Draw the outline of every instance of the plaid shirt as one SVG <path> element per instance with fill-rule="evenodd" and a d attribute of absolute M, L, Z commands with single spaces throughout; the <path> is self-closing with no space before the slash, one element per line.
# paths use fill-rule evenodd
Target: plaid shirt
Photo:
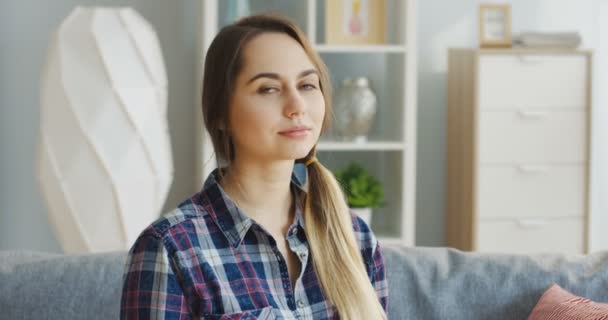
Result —
<path fill-rule="evenodd" d="M 307 190 L 301 181 L 305 181 L 306 169 L 303 165 L 297 164 L 291 179 L 291 187 L 296 201 L 294 222 L 288 229 L 286 238 L 290 248 L 300 259 L 302 270 L 293 289 L 289 276 L 286 261 L 280 252 L 273 237 L 260 225 L 240 211 L 218 184 L 218 169 L 214 170 L 207 179 L 202 190 L 153 223 L 142 232 L 130 250 L 126 264 L 121 303 L 120 319 L 340 319 L 334 307 L 330 306 L 325 297 L 314 269 L 305 235 L 302 202 Z M 374 235 L 367 225 L 355 215 L 351 214 L 354 230 L 370 280 L 377 292 L 381 304 L 387 311 L 388 291 L 382 252 Z"/>

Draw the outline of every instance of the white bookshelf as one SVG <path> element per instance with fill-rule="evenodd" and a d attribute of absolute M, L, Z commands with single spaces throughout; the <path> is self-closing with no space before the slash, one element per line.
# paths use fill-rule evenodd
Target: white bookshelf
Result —
<path fill-rule="evenodd" d="M 385 142 L 381 141 L 361 143 L 350 142 L 328 141 L 320 141 L 317 146 L 317 151 L 401 151 L 405 149 L 405 143 L 401 142 Z"/>
<path fill-rule="evenodd" d="M 406 53 L 406 47 L 402 45 L 360 45 L 356 46 L 350 45 L 333 45 L 317 44 L 316 48 L 319 53 L 379 53 Z"/>
<path fill-rule="evenodd" d="M 416 116 L 416 38 L 415 0 L 386 0 L 385 26 L 387 43 L 382 45 L 338 45 L 325 43 L 325 0 L 250 0 L 251 13 L 278 11 L 290 17 L 305 31 L 331 72 L 332 84 L 335 90 L 345 77 L 366 76 L 370 81 L 370 85 L 378 97 L 378 108 L 376 118 L 368 138 L 368 142 L 360 143 L 334 140 L 332 131 L 322 137 L 317 147 L 319 160 L 332 171 L 342 168 L 352 161 L 357 161 L 379 179 L 385 188 L 386 206 L 374 210 L 371 227 L 382 243 L 415 244 Z M 203 57 L 214 36 L 223 25 L 231 22 L 223 19 L 226 2 L 216 0 L 203 0 L 201 52 Z M 197 186 L 201 186 L 205 178 L 215 165 L 212 145 L 200 121 L 198 125 L 198 136 L 203 137 L 199 144 L 197 163 L 201 164 L 197 173 Z M 200 84 L 202 73 L 198 77 Z"/>

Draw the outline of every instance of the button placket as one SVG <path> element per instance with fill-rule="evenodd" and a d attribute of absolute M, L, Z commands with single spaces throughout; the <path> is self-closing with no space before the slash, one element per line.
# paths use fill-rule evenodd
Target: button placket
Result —
<path fill-rule="evenodd" d="M 283 261 L 282 255 L 278 249 L 274 246 L 273 250 L 278 261 L 281 278 L 282 286 L 286 294 L 286 298 L 290 309 L 296 308 L 296 305 L 294 297 L 291 286 L 288 272 L 286 262 Z"/>

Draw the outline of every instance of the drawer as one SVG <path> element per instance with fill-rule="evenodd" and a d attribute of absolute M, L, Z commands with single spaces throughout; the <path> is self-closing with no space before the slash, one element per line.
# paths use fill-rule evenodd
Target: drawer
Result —
<path fill-rule="evenodd" d="M 477 227 L 477 250 L 485 252 L 514 253 L 522 253 L 555 252 L 570 254 L 582 254 L 585 250 L 583 218 L 565 218 L 563 219 L 528 220 L 524 219 L 519 220 L 515 219 L 505 220 L 480 220 Z"/>
<path fill-rule="evenodd" d="M 478 160 L 479 164 L 490 163 L 582 163 L 586 161 L 587 113 L 582 110 L 560 111 L 530 111 L 514 110 L 512 111 L 481 111 L 478 116 L 478 135 L 477 139 L 478 145 Z"/>
<path fill-rule="evenodd" d="M 480 108 L 485 109 L 523 108 L 583 108 L 587 103 L 587 59 L 585 55 L 524 55 L 483 55 L 479 57 L 478 82 L 478 100 Z"/>
<path fill-rule="evenodd" d="M 477 189 L 476 206 L 477 214 L 480 219 L 491 218 L 549 218 L 582 216 L 586 211 L 586 166 L 580 165 L 564 165 L 560 166 L 550 165 L 514 165 L 510 166 L 482 166 L 477 169 Z"/>

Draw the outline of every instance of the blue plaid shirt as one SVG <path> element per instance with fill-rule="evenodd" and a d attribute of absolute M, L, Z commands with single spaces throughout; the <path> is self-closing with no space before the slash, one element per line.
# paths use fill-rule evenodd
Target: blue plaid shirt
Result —
<path fill-rule="evenodd" d="M 306 168 L 297 163 L 290 185 L 296 200 L 294 223 L 288 228 L 287 239 L 290 249 L 300 258 L 302 270 L 293 289 L 288 273 L 287 265 L 272 236 L 260 225 L 243 213 L 220 187 L 218 169 L 212 172 L 204 183 L 203 190 L 181 204 L 176 209 L 160 218 L 142 232 L 130 250 L 126 265 L 121 303 L 121 319 L 340 319 L 335 309 L 326 300 L 313 266 L 304 230 L 305 226 L 302 211 L 303 198 L 306 194 L 306 189 L 301 181 L 305 181 Z M 387 311 L 388 291 L 382 252 L 374 235 L 367 225 L 355 215 L 351 214 L 354 229 L 369 278 L 377 292 L 380 303 Z"/>

